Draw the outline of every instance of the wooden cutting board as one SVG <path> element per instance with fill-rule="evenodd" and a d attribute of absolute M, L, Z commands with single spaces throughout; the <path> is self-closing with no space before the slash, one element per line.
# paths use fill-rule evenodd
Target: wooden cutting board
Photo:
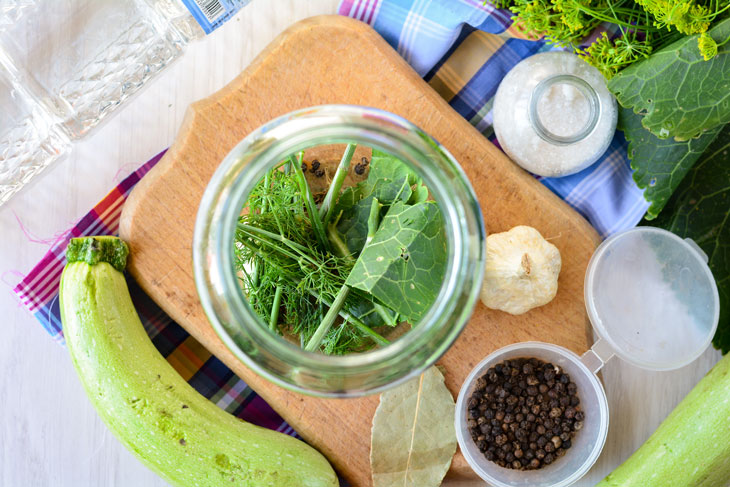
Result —
<path fill-rule="evenodd" d="M 473 366 L 497 347 L 524 340 L 540 340 L 559 344 L 581 354 L 592 340 L 585 312 L 582 289 L 585 269 L 599 239 L 593 228 L 571 208 L 506 157 L 433 91 L 377 33 L 361 22 L 338 16 L 322 16 L 300 21 L 276 38 L 241 75 L 219 92 L 190 106 L 175 143 L 152 171 L 137 185 L 124 207 L 120 234 L 131 244 L 130 272 L 146 292 L 172 317 L 270 403 L 306 440 L 325 454 L 340 473 L 356 486 L 370 486 L 369 452 L 371 420 L 378 403 L 378 395 L 357 399 L 320 399 L 289 392 L 262 379 L 237 360 L 218 338 L 204 315 L 194 287 L 191 248 L 195 215 L 204 189 L 220 161 L 244 137 L 265 122 L 293 110 L 319 104 L 342 103 L 371 106 L 391 111 L 415 123 L 443 144 L 462 165 L 477 193 L 489 232 L 501 232 L 521 223 L 534 227 L 559 248 L 563 261 L 557 296 L 550 304 L 516 317 L 478 305 L 466 329 L 440 362 L 446 369 L 446 384 L 456 397 L 460 384 Z M 474 477 L 458 452 L 449 471 L 451 476 Z"/>

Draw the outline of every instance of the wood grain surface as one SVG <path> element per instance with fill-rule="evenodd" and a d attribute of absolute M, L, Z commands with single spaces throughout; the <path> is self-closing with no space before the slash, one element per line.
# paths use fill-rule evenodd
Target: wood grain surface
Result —
<path fill-rule="evenodd" d="M 210 327 L 199 304 L 193 281 L 191 249 L 194 219 L 204 188 L 221 160 L 236 143 L 264 122 L 295 109 L 326 103 L 346 103 L 379 107 L 407 118 L 439 140 L 461 164 L 476 190 L 489 232 L 499 232 L 521 223 L 533 226 L 560 249 L 563 259 L 558 296 L 548 305 L 516 317 L 477 306 L 470 323 L 449 352 L 438 362 L 446 367 L 446 384 L 454 394 L 471 368 L 488 353 L 501 346 L 519 341 L 540 340 L 560 344 L 578 353 L 585 351 L 590 341 L 582 294 L 584 270 L 599 238 L 590 225 L 552 193 L 512 163 L 438 96 L 374 31 L 362 23 L 342 17 L 324 16 L 300 21 L 276 38 L 239 77 L 210 98 L 194 103 L 188 111 L 176 140 L 162 161 L 138 184 L 125 206 L 122 217 L 121 234 L 132 246 L 130 269 L 134 277 L 158 304 L 269 402 L 305 439 L 322 451 L 353 485 L 370 485 L 369 448 L 371 417 L 378 403 L 377 395 L 361 399 L 323 400 L 286 391 L 255 375 L 232 355 Z M 473 474 L 458 453 L 449 472 L 451 477 L 473 478 Z"/>

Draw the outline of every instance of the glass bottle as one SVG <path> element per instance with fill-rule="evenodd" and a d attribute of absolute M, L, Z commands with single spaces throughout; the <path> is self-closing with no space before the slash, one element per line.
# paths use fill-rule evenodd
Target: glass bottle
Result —
<path fill-rule="evenodd" d="M 250 0 L 4 0 L 0 5 L 0 205 L 6 201 L 33 177 L 53 162 L 70 151 L 73 141 L 84 136 L 112 113 L 119 106 L 183 53 L 185 46 L 220 25 Z"/>
<path fill-rule="evenodd" d="M 554 51 L 537 54 L 518 63 L 503 79 L 495 96 L 494 107 L 494 129 L 501 146 L 514 162 L 532 173 L 547 177 L 560 177 L 576 173 L 596 162 L 608 147 L 614 135 L 617 118 L 616 98 L 608 91 L 604 78 L 599 71 L 575 55 L 567 52 Z"/>

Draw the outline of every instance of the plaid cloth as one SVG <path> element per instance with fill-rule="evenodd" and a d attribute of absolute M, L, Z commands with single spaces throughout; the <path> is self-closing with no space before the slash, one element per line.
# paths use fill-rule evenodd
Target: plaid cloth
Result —
<path fill-rule="evenodd" d="M 492 141 L 496 142 L 491 125 L 491 104 L 500 80 L 519 61 L 533 54 L 550 49 L 543 41 L 527 41 L 510 27 L 510 14 L 474 0 L 343 0 L 338 13 L 360 19 L 370 24 L 460 113 Z M 251 389 L 159 309 L 134 283 L 130 281 L 130 291 L 142 321 L 155 345 L 179 373 L 202 394 L 230 413 L 248 421 L 295 436 L 295 432 Z M 634 226 L 644 213 L 647 205 L 632 180 L 626 156 L 626 144 L 619 133 L 599 163 L 576 175 L 559 179 L 542 179 L 543 183 L 583 214 L 604 236 Z M 143 165 L 114 189 L 72 228 L 59 238 L 44 257 L 14 289 L 23 304 L 59 343 L 64 343 L 57 298 L 61 272 L 65 263 L 65 249 L 69 238 L 83 235 L 116 234 L 122 206 L 131 189 L 161 158 L 162 152 Z"/>
<path fill-rule="evenodd" d="M 338 12 L 371 24 L 452 107 L 495 144 L 499 146 L 492 127 L 492 104 L 500 81 L 512 67 L 525 58 L 540 52 L 556 50 L 545 42 L 528 40 L 511 26 L 511 13 L 478 0 L 342 0 Z M 648 204 L 633 180 L 627 156 L 627 144 L 621 132 L 617 132 L 608 149 L 595 164 L 576 174 L 561 178 L 537 178 L 545 185 L 583 215 L 603 237 L 635 226 L 645 214 Z M 605 23 L 584 42 L 590 44 L 603 30 L 613 34 L 614 26 Z"/>

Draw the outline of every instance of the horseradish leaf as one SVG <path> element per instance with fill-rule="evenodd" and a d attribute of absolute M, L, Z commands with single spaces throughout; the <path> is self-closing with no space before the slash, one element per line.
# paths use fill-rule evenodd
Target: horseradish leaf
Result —
<path fill-rule="evenodd" d="M 434 302 L 441 286 L 447 260 L 446 243 L 442 217 L 437 205 L 430 201 L 420 203 L 411 206 L 399 201 L 390 207 L 373 239 L 363 250 L 356 262 L 346 282 L 347 285 L 370 293 L 384 304 L 400 314 L 412 324 L 417 323 Z"/>

